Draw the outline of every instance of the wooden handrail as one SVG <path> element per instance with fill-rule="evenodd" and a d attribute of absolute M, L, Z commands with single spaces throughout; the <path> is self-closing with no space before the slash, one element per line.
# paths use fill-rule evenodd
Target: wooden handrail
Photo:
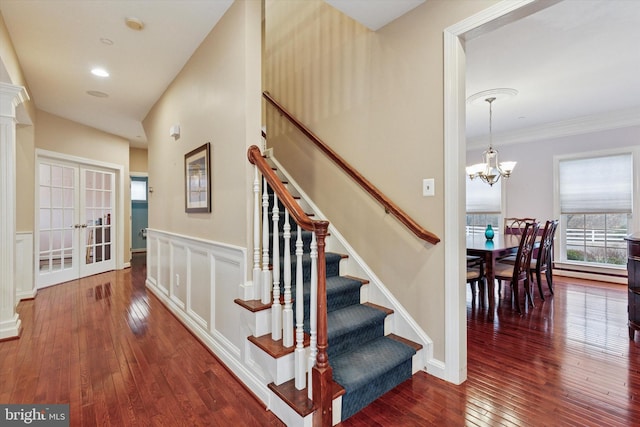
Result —
<path fill-rule="evenodd" d="M 273 190 L 278 195 L 279 199 L 288 210 L 290 214 L 294 219 L 304 230 L 311 231 L 317 231 L 322 228 L 328 229 L 328 221 L 312 220 L 302 209 L 271 168 L 262 155 L 261 150 L 254 145 L 248 148 L 248 160 L 258 168 Z"/>
<path fill-rule="evenodd" d="M 283 115 L 346 173 L 353 179 L 375 199 L 382 205 L 387 213 L 391 213 L 395 217 L 419 238 L 433 244 L 440 242 L 440 238 L 423 228 L 372 184 L 317 136 L 291 114 L 269 94 L 266 90 L 262 96 Z"/>
<path fill-rule="evenodd" d="M 316 362 L 312 369 L 313 401 L 317 408 L 314 418 L 314 425 L 332 426 L 332 370 L 329 364 L 327 351 L 328 345 L 326 278 L 325 238 L 327 237 L 329 222 L 325 220 L 312 220 L 301 208 L 263 157 L 259 148 L 254 145 L 248 148 L 247 156 L 250 162 L 256 166 L 295 221 L 302 229 L 315 232 L 317 239 L 317 342 Z"/>

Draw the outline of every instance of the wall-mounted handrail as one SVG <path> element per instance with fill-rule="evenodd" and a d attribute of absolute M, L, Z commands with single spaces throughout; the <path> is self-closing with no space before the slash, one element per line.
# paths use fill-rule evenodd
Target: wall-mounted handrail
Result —
<path fill-rule="evenodd" d="M 265 91 L 262 96 L 318 147 L 322 151 L 374 198 L 383 206 L 386 212 L 390 213 L 395 217 L 419 238 L 433 244 L 440 242 L 440 238 L 422 227 L 407 214 L 388 198 L 378 189 L 310 130 L 290 113 L 267 92 Z"/>

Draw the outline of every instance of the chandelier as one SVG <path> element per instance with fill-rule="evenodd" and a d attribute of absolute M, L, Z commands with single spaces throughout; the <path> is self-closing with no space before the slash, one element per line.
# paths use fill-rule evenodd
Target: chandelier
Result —
<path fill-rule="evenodd" d="M 466 167 L 466 172 L 471 180 L 477 177 L 491 186 L 499 181 L 500 177 L 509 178 L 517 162 L 511 161 L 499 162 L 498 157 L 498 151 L 493 148 L 492 141 L 492 104 L 496 97 L 489 97 L 484 100 L 489 103 L 489 146 L 487 150 L 483 152 L 482 156 L 483 162 Z"/>

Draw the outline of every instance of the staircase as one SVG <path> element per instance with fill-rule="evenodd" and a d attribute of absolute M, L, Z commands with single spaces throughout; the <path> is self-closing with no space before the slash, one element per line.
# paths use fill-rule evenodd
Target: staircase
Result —
<path fill-rule="evenodd" d="M 400 337 L 390 332 L 394 310 L 368 302 L 363 302 L 363 288 L 369 286 L 369 280 L 341 273 L 341 265 L 349 256 L 327 250 L 325 254 L 326 272 L 328 359 L 333 372 L 333 424 L 344 421 L 399 384 L 410 378 L 414 372 L 422 368 L 414 356 L 422 349 L 422 345 Z M 279 373 L 268 387 L 303 419 L 312 415 L 317 408 L 307 397 L 307 389 L 296 390 L 293 379 L 283 381 Z M 282 340 L 274 341 L 268 334 L 258 337 L 249 337 L 250 342 L 273 359 L 272 365 L 290 364 L 295 346 L 287 348 L 282 346 Z M 295 244 L 288 249 L 292 267 L 286 267 L 284 256 L 285 240 L 283 235 L 285 207 L 278 201 L 280 215 L 278 230 L 280 255 L 278 264 L 270 256 L 270 265 L 280 265 L 280 277 L 284 277 L 284 268 L 291 268 L 292 290 L 296 285 L 296 269 Z M 312 233 L 303 230 L 301 235 L 305 254 L 302 258 L 303 269 L 304 307 L 309 307 L 311 271 L 311 260 L 309 254 Z M 246 302 L 235 300 L 239 304 L 254 311 L 268 310 L 272 305 Z M 307 338 L 310 333 L 309 309 L 305 309 L 303 329 Z M 291 243 L 297 240 L 297 224 L 290 218 Z M 269 200 L 268 217 L 272 219 L 274 203 L 273 192 L 269 189 Z M 269 255 L 273 254 L 273 226 L 270 220 Z M 285 293 L 284 284 L 281 280 L 280 295 Z M 285 372 L 293 371 L 291 367 L 278 368 Z M 298 302 L 294 300 L 294 314 Z M 303 420 L 300 425 L 307 425 Z"/>

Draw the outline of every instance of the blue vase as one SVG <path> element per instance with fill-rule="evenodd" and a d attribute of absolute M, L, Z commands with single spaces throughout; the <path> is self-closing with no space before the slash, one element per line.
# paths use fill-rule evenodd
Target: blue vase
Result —
<path fill-rule="evenodd" d="M 494 236 L 494 231 L 491 225 L 489 224 L 486 229 L 485 232 L 485 236 L 487 240 L 492 240 Z"/>

